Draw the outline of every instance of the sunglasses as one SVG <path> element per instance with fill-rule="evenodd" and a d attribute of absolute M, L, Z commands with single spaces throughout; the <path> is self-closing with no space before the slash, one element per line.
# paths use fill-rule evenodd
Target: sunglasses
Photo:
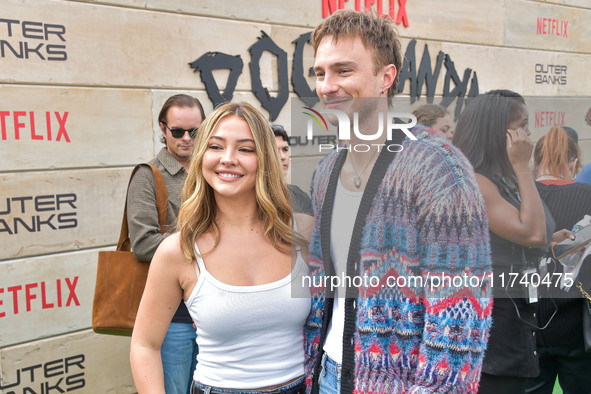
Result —
<path fill-rule="evenodd" d="M 170 128 L 166 123 L 162 122 L 165 126 L 171 133 L 174 138 L 179 139 L 177 138 L 181 138 L 184 136 L 185 132 L 188 132 L 191 138 L 195 138 L 196 134 L 197 136 L 198 127 L 190 129 L 174 128 Z"/>

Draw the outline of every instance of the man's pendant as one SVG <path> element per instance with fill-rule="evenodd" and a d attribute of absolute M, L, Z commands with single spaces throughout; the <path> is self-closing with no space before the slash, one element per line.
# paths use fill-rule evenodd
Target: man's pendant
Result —
<path fill-rule="evenodd" d="M 362 181 L 360 177 L 359 176 L 355 176 L 357 177 L 354 177 L 354 186 L 358 189 L 360 188 Z"/>

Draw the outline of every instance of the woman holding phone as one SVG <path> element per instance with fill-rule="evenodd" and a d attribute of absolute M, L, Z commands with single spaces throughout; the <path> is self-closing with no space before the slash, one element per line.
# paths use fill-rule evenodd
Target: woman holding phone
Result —
<path fill-rule="evenodd" d="M 508 278 L 514 276 L 527 278 L 527 273 L 536 266 L 539 257 L 545 253 L 552 237 L 553 223 L 551 216 L 546 217 L 544 207 L 536 188 L 533 174 L 528 165 L 533 147 L 528 126 L 528 112 L 522 97 L 514 92 L 502 90 L 487 93 L 472 99 L 458 120 L 453 142 L 468 158 L 473 165 L 479 187 L 486 203 L 489 226 L 494 278 L 493 285 L 494 303 L 492 315 L 493 321 L 482 370 L 479 393 L 524 393 L 527 378 L 534 377 L 539 374 L 535 335 L 538 326 L 536 294 L 525 294 L 519 282 L 509 286 Z M 505 278 L 505 287 L 500 283 Z"/>

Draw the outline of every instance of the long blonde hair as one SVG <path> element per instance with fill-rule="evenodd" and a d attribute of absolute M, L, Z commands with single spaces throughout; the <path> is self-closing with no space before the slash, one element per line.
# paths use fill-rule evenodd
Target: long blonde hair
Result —
<path fill-rule="evenodd" d="M 194 260 L 194 244 L 201 234 L 211 231 L 215 239 L 214 248 L 219 244 L 219 229 L 216 223 L 217 209 L 213 190 L 203 177 L 201 169 L 204 154 L 208 147 L 210 138 L 220 121 L 226 116 L 235 116 L 246 121 L 253 135 L 258 163 L 255 187 L 258 215 L 263 222 L 264 233 L 275 248 L 283 252 L 289 252 L 293 236 L 300 243 L 302 239 L 292 232 L 290 224 L 292 212 L 289 201 L 289 193 L 282 170 L 277 147 L 273 132 L 264 117 L 249 103 L 225 103 L 216 108 L 206 119 L 201 126 L 195 140 L 195 148 L 187 179 L 184 186 L 182 195 L 183 203 L 178 216 L 178 227 L 180 231 L 182 253 L 190 261 Z"/>

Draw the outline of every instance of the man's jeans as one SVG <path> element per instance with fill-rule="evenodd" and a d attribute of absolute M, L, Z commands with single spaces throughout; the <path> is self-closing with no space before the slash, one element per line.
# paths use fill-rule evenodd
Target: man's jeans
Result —
<path fill-rule="evenodd" d="M 322 357 L 321 364 L 321 368 L 320 375 L 318 379 L 319 387 L 319 394 L 340 394 L 341 390 L 341 365 L 337 363 L 331 359 L 324 353 Z"/>
<path fill-rule="evenodd" d="M 194 372 L 196 367 L 198 350 L 196 342 L 196 331 L 192 323 L 171 323 L 164 340 L 161 349 L 161 353 L 164 376 L 165 390 L 167 394 L 190 394 Z"/>

